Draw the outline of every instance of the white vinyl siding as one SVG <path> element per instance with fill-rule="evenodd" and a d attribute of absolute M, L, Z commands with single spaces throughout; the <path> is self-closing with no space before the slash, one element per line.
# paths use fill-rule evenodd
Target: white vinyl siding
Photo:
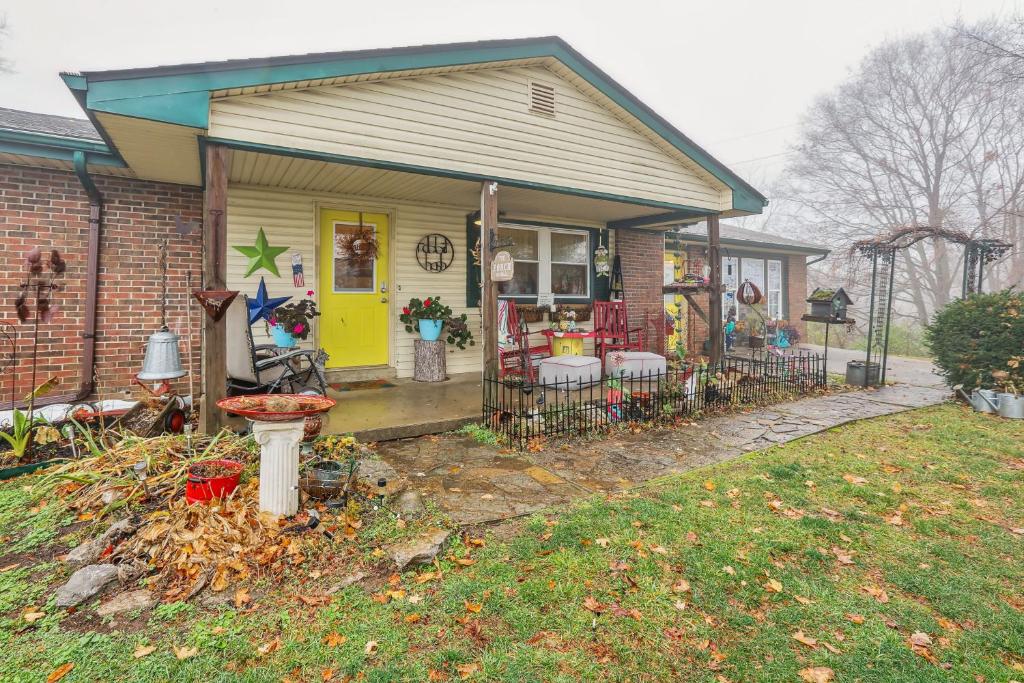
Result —
<path fill-rule="evenodd" d="M 413 376 L 413 335 L 406 333 L 396 318 L 401 308 L 411 297 L 441 296 L 456 315 L 466 313 L 477 344 L 464 350 L 448 346 L 448 373 L 480 372 L 481 368 L 482 336 L 479 307 L 466 307 L 467 266 L 466 215 L 475 208 L 393 200 L 367 196 L 338 195 L 255 186 L 231 184 L 228 191 L 227 239 L 228 246 L 227 287 L 254 297 L 261 274 L 266 280 L 269 296 L 292 296 L 297 300 L 306 297 L 307 289 L 317 290 L 318 276 L 317 239 L 320 207 L 388 213 L 391 218 L 391 279 L 389 286 L 391 364 L 400 378 Z M 248 278 L 243 276 L 248 259 L 231 247 L 254 244 L 259 227 L 264 229 L 271 246 L 288 246 L 290 250 L 277 258 L 280 279 L 262 269 Z M 439 273 L 426 271 L 416 261 L 415 250 L 420 238 L 431 233 L 442 233 L 452 241 L 455 251 L 454 263 L 446 270 Z M 305 286 L 293 287 L 290 256 L 294 250 L 303 256 Z M 260 323 L 252 326 L 256 343 L 270 343 Z M 302 346 L 313 347 L 318 331 L 314 322 L 314 333 Z M 567 220 L 556 216 L 534 216 L 533 220 Z M 543 324 L 535 323 L 530 328 L 539 331 Z M 537 335 L 536 343 L 542 343 L 544 338 Z"/>
<path fill-rule="evenodd" d="M 213 137 L 369 159 L 544 184 L 646 200 L 721 210 L 731 208 L 731 192 L 721 184 L 712 181 L 680 152 L 671 153 L 553 72 L 539 65 L 347 84 L 216 99 L 212 102 L 209 134 Z M 555 115 L 540 115 L 530 112 L 529 83 L 533 81 L 554 87 Z"/>

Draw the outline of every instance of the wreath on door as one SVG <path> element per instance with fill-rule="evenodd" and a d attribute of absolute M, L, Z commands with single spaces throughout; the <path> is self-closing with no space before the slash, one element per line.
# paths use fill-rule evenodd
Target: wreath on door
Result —
<path fill-rule="evenodd" d="M 364 217 L 363 212 L 359 212 L 359 225 L 357 230 L 336 236 L 336 246 L 338 254 L 344 259 L 363 262 L 376 259 L 379 254 L 379 244 L 374 229 L 364 226 Z"/>

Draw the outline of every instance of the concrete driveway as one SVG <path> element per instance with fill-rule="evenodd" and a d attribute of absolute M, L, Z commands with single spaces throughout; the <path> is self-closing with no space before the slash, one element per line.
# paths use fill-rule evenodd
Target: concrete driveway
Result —
<path fill-rule="evenodd" d="M 903 383 L 915 386 L 932 387 L 945 387 L 944 379 L 937 373 L 935 366 L 928 360 L 924 359 L 896 356 L 889 354 L 886 369 L 886 381 Z M 845 376 L 847 362 L 851 360 L 865 361 L 866 355 L 865 351 L 834 348 L 830 347 L 828 351 L 828 372 Z M 824 352 L 824 347 L 801 343 L 800 347 L 820 353 Z"/>

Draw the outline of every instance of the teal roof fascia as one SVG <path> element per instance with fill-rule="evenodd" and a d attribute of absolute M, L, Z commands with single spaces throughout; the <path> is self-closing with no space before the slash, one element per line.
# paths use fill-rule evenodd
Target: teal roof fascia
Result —
<path fill-rule="evenodd" d="M 0 129 L 0 151 L 13 154 L 73 162 L 75 152 L 85 153 L 89 164 L 125 167 L 124 163 L 109 152 L 109 148 L 103 143 L 64 137 L 54 136 L 31 132 Z"/>

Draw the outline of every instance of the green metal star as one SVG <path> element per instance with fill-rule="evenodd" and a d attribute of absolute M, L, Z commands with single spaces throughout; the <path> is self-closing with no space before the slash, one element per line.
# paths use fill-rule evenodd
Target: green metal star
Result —
<path fill-rule="evenodd" d="M 275 276 L 280 277 L 275 261 L 277 256 L 287 251 L 289 247 L 273 247 L 269 246 L 264 230 L 260 226 L 255 246 L 234 246 L 232 247 L 250 259 L 244 277 L 248 277 L 261 268 L 265 268 Z"/>

